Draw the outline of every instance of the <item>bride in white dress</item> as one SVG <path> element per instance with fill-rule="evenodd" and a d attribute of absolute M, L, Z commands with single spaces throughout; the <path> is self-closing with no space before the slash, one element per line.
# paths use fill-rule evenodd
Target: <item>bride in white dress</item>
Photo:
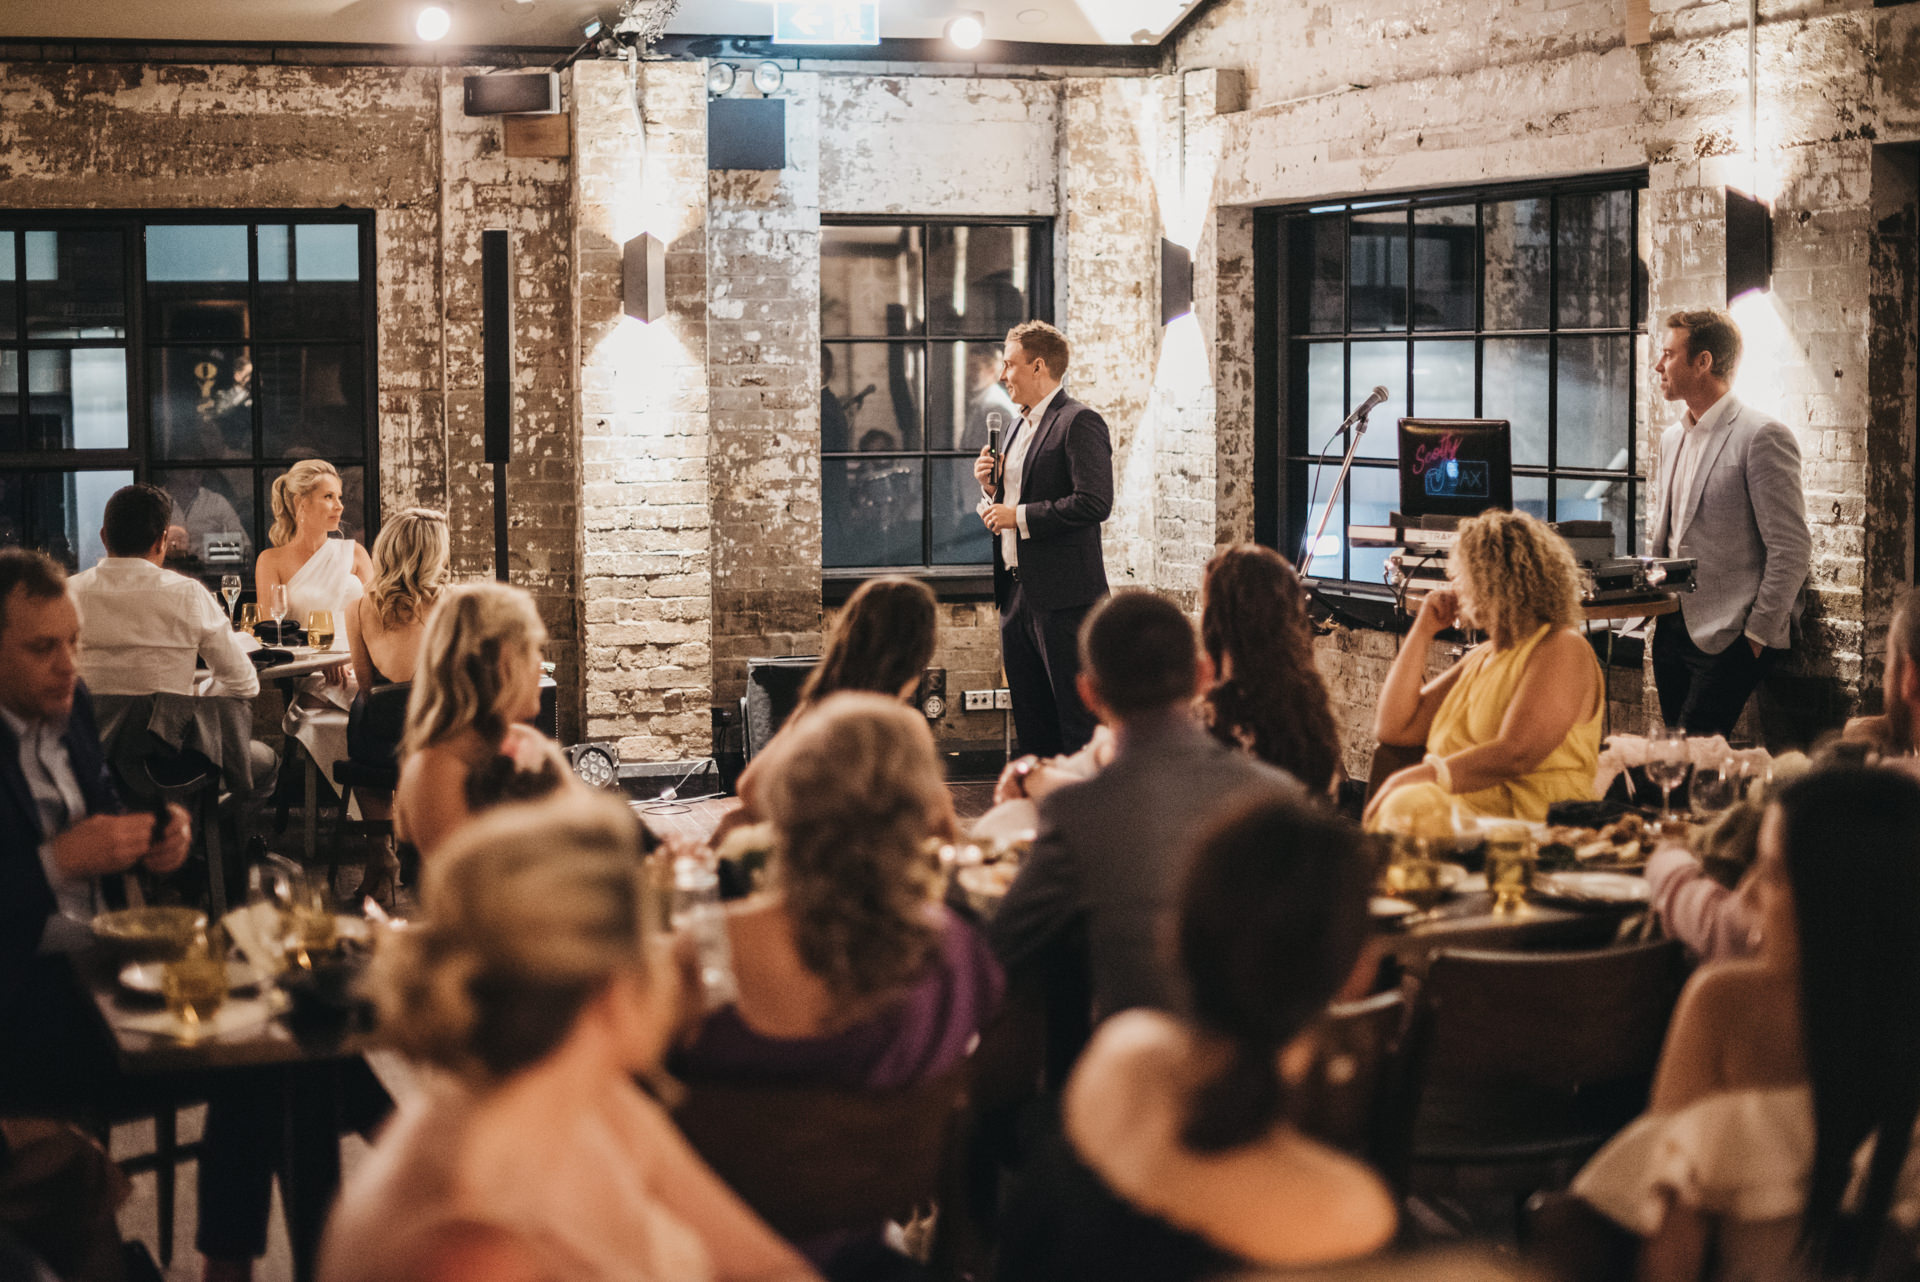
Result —
<path fill-rule="evenodd" d="M 268 537 L 273 546 L 260 554 L 256 564 L 256 599 L 264 608 L 277 584 L 287 586 L 289 620 L 303 625 L 313 610 L 332 611 L 335 627 L 332 649 L 347 652 L 346 616 L 374 575 L 370 556 L 358 542 L 336 536 L 344 510 L 339 472 L 326 461 L 311 459 L 299 462 L 274 481 L 271 492 L 273 523 Z M 333 764 L 346 756 L 346 710 L 355 694 L 350 662 L 301 683 L 299 695 L 289 704 L 284 729 L 311 753 L 322 777 L 331 788 Z"/>

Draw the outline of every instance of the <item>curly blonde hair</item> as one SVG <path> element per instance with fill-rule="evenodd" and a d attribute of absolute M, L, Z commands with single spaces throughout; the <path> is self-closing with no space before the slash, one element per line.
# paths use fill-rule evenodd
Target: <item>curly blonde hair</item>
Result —
<path fill-rule="evenodd" d="M 416 506 L 405 510 L 384 524 L 372 548 L 374 579 L 366 594 L 384 627 L 391 629 L 402 628 L 425 618 L 445 586 L 450 572 L 450 541 L 446 515 L 436 510 Z"/>
<path fill-rule="evenodd" d="M 771 747 L 759 802 L 777 834 L 775 874 L 803 963 L 843 1002 L 858 1001 L 909 981 L 923 968 L 935 944 L 938 929 L 927 914 L 936 871 L 925 847 L 950 814 L 950 804 L 933 739 L 923 716 L 879 694 L 845 692 L 831 695 L 786 728 Z"/>
<path fill-rule="evenodd" d="M 402 748 L 403 755 L 434 745 L 471 726 L 492 744 L 503 742 L 508 727 L 504 710 L 512 662 L 535 661 L 547 634 L 530 597 L 523 589 L 493 582 L 460 585 L 445 592 L 429 620 L 409 698 Z"/>
<path fill-rule="evenodd" d="M 1518 511 L 1490 511 L 1460 524 L 1458 541 L 1448 560 L 1448 574 L 1468 605 L 1472 623 L 1488 632 L 1498 649 L 1519 644 L 1541 626 L 1572 627 L 1581 621 L 1579 569 L 1566 542 L 1542 521 Z"/>
<path fill-rule="evenodd" d="M 297 531 L 296 506 L 312 494 L 329 478 L 337 482 L 341 480 L 340 474 L 332 464 L 320 459 L 305 459 L 296 463 L 272 483 L 270 495 L 273 518 L 269 533 L 269 542 L 276 547 L 291 542 Z"/>
<path fill-rule="evenodd" d="M 497 1081 L 543 1058 L 565 1039 L 583 1009 L 617 972 L 646 973 L 655 911 L 639 848 L 638 826 L 624 806 L 597 798 L 576 797 L 497 811 L 459 832 L 424 869 L 423 899 L 431 914 L 381 939 L 368 975 L 382 1040 L 417 1061 L 442 1067 L 475 1082 Z"/>

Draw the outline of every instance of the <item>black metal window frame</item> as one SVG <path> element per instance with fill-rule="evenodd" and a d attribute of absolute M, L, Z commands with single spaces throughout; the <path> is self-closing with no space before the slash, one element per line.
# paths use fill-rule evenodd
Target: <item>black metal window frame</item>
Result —
<path fill-rule="evenodd" d="M 985 217 L 897 215 L 823 216 L 822 227 L 864 227 L 940 228 L 1017 227 L 1029 232 L 1028 305 L 1030 319 L 1054 322 L 1054 222 L 1052 218 L 1028 216 Z M 925 486 L 922 510 L 922 564 L 823 568 L 823 595 L 830 604 L 842 601 L 861 583 L 876 576 L 905 575 L 926 580 L 944 600 L 992 599 L 991 560 L 965 565 L 932 564 L 933 516 L 930 484 Z M 923 371 L 930 369 L 934 347 L 959 343 L 1004 343 L 1005 332 L 934 333 L 924 324 L 921 333 L 901 336 L 848 334 L 821 337 L 822 345 L 886 344 L 914 347 L 920 351 Z M 932 458 L 974 458 L 977 451 L 937 450 L 930 448 L 932 380 L 923 375 L 921 391 L 922 430 L 920 450 L 889 451 L 879 454 L 850 451 L 821 452 L 822 461 L 872 461 L 884 457 L 920 457 L 924 476 L 929 476 Z M 932 298 L 931 255 L 922 254 L 921 268 L 921 299 Z M 822 505 L 823 524 L 834 516 Z"/>
<path fill-rule="evenodd" d="M 120 347 L 126 350 L 128 438 L 125 448 L 0 451 L 0 471 L 17 475 L 92 472 L 131 472 L 136 482 L 147 482 L 153 473 L 185 469 L 250 470 L 255 558 L 264 547 L 271 522 L 270 479 L 302 459 L 298 456 L 264 456 L 263 396 L 251 396 L 253 452 L 246 458 L 161 457 L 154 422 L 149 357 L 168 348 L 207 346 L 207 339 L 164 339 L 149 333 L 146 302 L 146 229 L 156 226 L 246 226 L 248 241 L 247 301 L 252 316 L 262 309 L 258 228 L 263 225 L 347 225 L 357 228 L 361 338 L 316 340 L 328 345 L 360 347 L 362 355 L 362 445 L 360 455 L 327 458 L 337 466 L 363 468 L 363 531 L 369 545 L 379 527 L 376 264 L 374 211 L 342 209 L 227 209 L 109 210 L 105 211 L 0 209 L 0 232 L 14 232 L 16 307 L 14 338 L 0 341 L 0 350 L 18 354 L 19 398 L 26 407 L 29 351 Z M 120 338 L 34 338 L 27 333 L 26 232 L 112 230 L 121 232 L 125 336 Z M 250 333 L 245 343 L 250 350 L 312 345 L 312 336 L 266 338 Z M 243 574 L 243 599 L 253 598 L 253 566 L 249 562 Z M 289 270 L 297 252 L 289 236 Z"/>
<path fill-rule="evenodd" d="M 1473 341 L 1475 415 L 1483 414 L 1486 340 L 1535 339 L 1548 343 L 1548 463 L 1514 465 L 1513 477 L 1544 479 L 1550 520 L 1560 500 L 1558 481 L 1619 482 L 1627 487 L 1627 529 L 1615 531 L 1617 548 L 1636 549 L 1646 482 L 1639 474 L 1639 446 L 1633 421 L 1628 422 L 1626 463 L 1622 469 L 1560 466 L 1559 341 L 1562 337 L 1626 336 L 1630 342 L 1645 330 L 1648 293 L 1641 251 L 1647 171 L 1633 170 L 1559 180 L 1378 194 L 1265 209 L 1256 213 L 1256 350 L 1255 531 L 1257 540 L 1297 559 L 1328 498 L 1327 486 L 1314 495 L 1311 476 L 1317 466 L 1336 472 L 1347 447 L 1347 435 L 1328 436 L 1335 423 L 1308 423 L 1304 351 L 1310 344 L 1340 341 L 1349 351 L 1343 362 L 1343 414 L 1371 389 L 1352 387 L 1351 348 L 1356 341 L 1402 340 L 1407 347 L 1407 386 L 1411 385 L 1416 341 Z M 1382 329 L 1352 329 L 1351 215 L 1406 211 L 1410 249 L 1417 210 L 1471 204 L 1474 208 L 1474 323 L 1471 329 L 1419 328 L 1412 300 L 1416 272 L 1408 270 L 1404 326 Z M 1626 326 L 1563 326 L 1559 324 L 1559 198 L 1623 191 L 1632 200 L 1632 275 Z M 1550 200 L 1549 285 L 1545 327 L 1519 329 L 1486 327 L 1485 205 L 1531 199 Z M 1338 331 L 1294 331 L 1299 291 L 1312 285 L 1299 279 L 1289 248 L 1289 227 L 1299 221 L 1338 213 L 1347 215 L 1342 281 L 1344 320 Z M 1386 585 L 1351 578 L 1351 552 L 1342 536 L 1342 552 L 1314 556 L 1311 579 L 1321 589 L 1359 597 L 1390 598 Z M 1326 526 L 1330 536 L 1351 525 L 1352 478 Z M 1630 357 L 1626 404 L 1634 413 L 1641 385 L 1639 361 Z M 1360 457 L 1353 468 L 1395 469 L 1395 459 Z M 1376 420 L 1369 432 L 1394 431 L 1393 422 Z M 1338 562 L 1338 573 L 1328 573 L 1329 560 Z"/>

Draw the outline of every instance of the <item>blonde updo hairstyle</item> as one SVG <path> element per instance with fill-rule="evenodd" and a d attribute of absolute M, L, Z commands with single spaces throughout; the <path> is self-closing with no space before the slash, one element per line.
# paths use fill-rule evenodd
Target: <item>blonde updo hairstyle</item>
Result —
<path fill-rule="evenodd" d="M 450 569 L 450 541 L 446 515 L 436 510 L 413 506 L 384 523 L 371 551 L 375 579 L 366 591 L 383 626 L 392 630 L 424 620 L 446 585 Z"/>
<path fill-rule="evenodd" d="M 271 504 L 273 519 L 269 533 L 269 541 L 275 546 L 286 545 L 297 533 L 296 513 L 298 504 L 312 495 L 327 479 L 340 480 L 340 474 L 334 466 L 324 460 L 308 459 L 296 463 L 286 472 L 273 481 L 271 489 Z"/>
<path fill-rule="evenodd" d="M 950 816 L 950 804 L 933 739 L 923 716 L 892 698 L 874 693 L 843 692 L 828 696 L 784 730 L 772 746 L 758 800 L 777 833 L 774 872 L 803 962 L 841 1001 L 859 1000 L 908 982 L 922 969 L 935 944 L 938 930 L 927 914 L 935 871 L 925 845 Z"/>
<path fill-rule="evenodd" d="M 500 809 L 466 828 L 425 866 L 422 898 L 430 914 L 382 938 L 367 979 L 383 1040 L 415 1061 L 447 1069 L 475 1083 L 496 1082 L 544 1058 L 564 1041 L 584 1009 L 618 973 L 646 973 L 653 910 L 634 820 L 624 807 L 597 797 Z"/>
<path fill-rule="evenodd" d="M 493 745 L 503 742 L 508 728 L 504 706 L 514 664 L 536 661 L 535 653 L 547 635 L 530 596 L 522 589 L 494 582 L 459 585 L 446 591 L 429 618 L 410 695 L 402 744 L 403 755 L 437 744 L 471 726 Z"/>
<path fill-rule="evenodd" d="M 1518 511 L 1490 511 L 1460 524 L 1458 541 L 1448 560 L 1448 575 L 1464 596 L 1471 614 L 1470 623 L 1489 633 L 1497 649 L 1521 644 L 1541 626 L 1574 627 L 1581 619 L 1578 567 L 1566 542 L 1542 521 Z"/>

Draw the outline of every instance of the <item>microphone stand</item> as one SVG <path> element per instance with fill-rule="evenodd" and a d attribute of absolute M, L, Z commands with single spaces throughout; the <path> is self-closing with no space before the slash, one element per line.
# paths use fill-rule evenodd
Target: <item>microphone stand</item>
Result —
<path fill-rule="evenodd" d="M 1312 538 L 1303 545 L 1298 563 L 1302 578 L 1309 577 L 1310 563 L 1329 520 L 1334 506 L 1341 494 L 1360 443 L 1368 428 L 1368 411 L 1359 414 L 1352 422 L 1351 438 L 1333 488 Z"/>

